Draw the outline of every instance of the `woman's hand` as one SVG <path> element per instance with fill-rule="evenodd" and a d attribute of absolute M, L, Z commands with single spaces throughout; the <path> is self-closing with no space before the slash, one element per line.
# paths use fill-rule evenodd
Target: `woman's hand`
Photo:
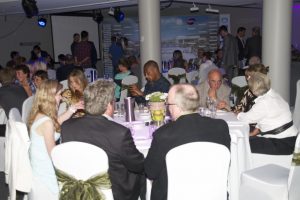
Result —
<path fill-rule="evenodd" d="M 249 136 L 255 136 L 260 133 L 260 129 L 256 128 L 251 132 L 250 132 Z"/>

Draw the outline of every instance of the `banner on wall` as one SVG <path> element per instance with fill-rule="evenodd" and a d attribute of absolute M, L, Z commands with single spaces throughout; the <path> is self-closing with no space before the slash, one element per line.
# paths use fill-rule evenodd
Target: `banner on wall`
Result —
<path fill-rule="evenodd" d="M 218 38 L 217 33 L 219 25 L 219 15 L 203 15 L 199 16 L 161 16 L 161 47 L 162 61 L 168 63 L 172 58 L 173 50 L 181 50 L 183 53 L 183 57 L 188 61 L 197 57 L 197 52 L 198 48 L 202 48 L 206 51 L 214 51 L 217 47 Z M 117 36 L 125 52 L 125 56 L 135 55 L 138 59 L 140 50 L 139 37 L 139 33 L 138 18 L 127 18 L 119 24 L 112 18 L 106 18 L 103 22 L 104 59 L 105 67 L 111 68 L 111 62 L 107 56 L 110 44 L 110 37 L 113 35 Z M 108 68 L 106 72 L 110 71 Z"/>
<path fill-rule="evenodd" d="M 220 14 L 219 17 L 219 26 L 225 25 L 226 27 L 227 25 L 228 32 L 231 33 L 230 22 L 230 14 Z"/>

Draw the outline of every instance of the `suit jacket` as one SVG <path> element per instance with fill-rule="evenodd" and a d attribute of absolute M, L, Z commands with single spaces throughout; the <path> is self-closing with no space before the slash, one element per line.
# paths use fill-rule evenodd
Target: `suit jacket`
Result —
<path fill-rule="evenodd" d="M 239 61 L 244 59 L 245 55 L 244 55 L 245 41 L 243 45 L 242 39 L 241 39 L 237 36 L 236 36 L 238 47 L 239 52 L 238 55 L 238 59 Z"/>
<path fill-rule="evenodd" d="M 230 110 L 230 105 L 229 98 L 231 90 L 230 87 L 229 87 L 223 83 L 222 83 L 220 87 L 217 91 L 217 101 L 221 101 L 221 100 L 226 102 L 227 104 L 227 109 Z M 208 83 L 208 81 L 205 81 L 200 84 L 201 85 L 196 86 L 197 89 L 199 93 L 200 97 L 200 106 L 203 107 L 207 107 L 206 103 L 206 99 L 208 96 L 208 91 L 210 87 Z"/>
<path fill-rule="evenodd" d="M 25 100 L 29 97 L 28 96 L 23 87 L 13 84 L 8 84 L 10 85 L 5 85 L 0 88 L 0 105 L 4 110 L 7 117 L 8 119 L 8 115 L 11 108 L 17 108 L 20 112 L 22 115 L 22 107 L 24 100 Z"/>
<path fill-rule="evenodd" d="M 256 56 L 257 56 L 261 58 L 262 44 L 262 40 L 261 36 L 254 36 L 252 37 L 247 39 L 245 49 L 245 54 L 247 59 L 249 60 L 251 57 Z"/>
<path fill-rule="evenodd" d="M 78 118 L 73 118 L 64 122 L 61 127 L 62 142 L 77 141 L 84 142 L 95 145 L 103 149 L 107 153 L 109 162 L 109 169 L 108 171 L 112 185 L 112 189 L 114 200 L 137 200 L 141 190 L 141 181 L 143 177 L 144 167 L 144 157 L 136 148 L 129 129 L 106 118 L 102 116 L 94 116 L 86 114 L 85 116 Z"/>
<path fill-rule="evenodd" d="M 225 69 L 229 69 L 228 68 L 233 66 L 237 66 L 238 62 L 238 46 L 236 38 L 233 35 L 229 34 L 228 35 L 224 37 L 223 54 L 223 64 Z"/>
<path fill-rule="evenodd" d="M 225 121 L 218 119 L 214 119 L 200 116 L 198 113 L 191 113 L 193 114 L 184 115 L 180 117 L 175 121 L 167 124 L 158 129 L 154 134 L 153 140 L 145 162 L 145 170 L 146 174 L 149 179 L 153 180 L 152 187 L 151 196 L 151 200 L 167 200 L 167 189 L 168 185 L 166 164 L 165 157 L 169 150 L 186 143 L 201 141 L 212 142 L 224 145 L 230 150 L 230 138 L 228 125 Z"/>

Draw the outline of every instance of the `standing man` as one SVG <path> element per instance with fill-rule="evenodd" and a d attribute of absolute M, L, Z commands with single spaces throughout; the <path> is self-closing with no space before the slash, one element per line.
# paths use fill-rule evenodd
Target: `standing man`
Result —
<path fill-rule="evenodd" d="M 223 25 L 223 26 L 220 27 L 218 32 L 221 36 L 223 39 L 223 48 L 222 46 L 223 54 L 223 66 L 225 70 L 229 80 L 230 82 L 234 75 L 237 75 L 238 57 L 238 46 L 236 38 L 232 35 L 228 33 L 227 27 Z"/>
<path fill-rule="evenodd" d="M 253 27 L 252 30 L 252 37 L 248 38 L 246 42 L 245 49 L 245 53 L 247 60 L 248 63 L 249 61 L 249 59 L 254 56 L 261 58 L 262 44 L 262 38 L 260 34 L 260 27 Z"/>
<path fill-rule="evenodd" d="M 83 67 L 84 68 L 94 68 L 97 61 L 97 54 L 96 49 L 93 42 L 89 41 L 88 34 L 88 32 L 86 31 L 82 31 L 81 34 L 81 41 L 77 44 L 75 46 L 74 51 L 75 63 L 78 65 Z"/>
<path fill-rule="evenodd" d="M 244 60 L 245 58 L 244 50 L 245 48 L 245 43 L 244 36 L 245 38 L 246 28 L 244 27 L 239 27 L 237 30 L 236 40 L 237 39 L 239 53 L 238 54 L 238 60 L 239 74 L 243 75 L 242 74 L 242 69 L 244 68 L 245 64 Z"/>
<path fill-rule="evenodd" d="M 71 52 L 74 57 L 74 52 L 76 44 L 78 44 L 80 41 L 80 37 L 79 33 L 74 33 L 73 37 L 73 41 L 71 45 Z"/>
<path fill-rule="evenodd" d="M 78 118 L 73 118 L 64 122 L 61 127 L 62 142 L 77 141 L 88 143 L 99 147 L 105 151 L 108 157 L 109 163 L 109 168 L 108 172 L 112 185 L 112 189 L 114 200 L 138 200 L 141 190 L 144 168 L 144 156 L 137 150 L 129 129 L 111 120 L 114 112 L 114 82 L 107 80 L 98 80 L 88 85 L 84 91 L 84 102 L 86 115 Z"/>
<path fill-rule="evenodd" d="M 166 163 L 165 157 L 169 150 L 181 145 L 193 142 L 197 142 L 201 141 L 217 143 L 225 146 L 230 150 L 230 138 L 228 125 L 225 121 L 218 119 L 214 119 L 200 116 L 197 112 L 199 105 L 199 94 L 194 86 L 187 84 L 179 84 L 172 87 L 171 88 L 168 95 L 168 101 L 169 109 L 173 122 L 167 124 L 158 129 L 154 134 L 153 140 L 145 162 L 145 168 L 146 176 L 153 181 L 151 195 L 151 200 L 167 200 L 167 195 L 168 181 Z"/>
<path fill-rule="evenodd" d="M 117 38 L 116 36 L 112 36 L 111 39 L 111 46 L 109 48 L 109 57 L 112 61 L 113 69 L 113 78 L 118 72 L 118 63 L 119 59 L 123 57 L 124 53 L 122 46 L 120 43 L 121 42 L 117 42 Z"/>

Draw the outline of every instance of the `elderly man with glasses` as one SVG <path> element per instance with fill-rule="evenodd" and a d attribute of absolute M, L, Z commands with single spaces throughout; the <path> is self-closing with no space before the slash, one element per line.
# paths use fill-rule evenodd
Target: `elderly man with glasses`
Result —
<path fill-rule="evenodd" d="M 212 69 L 208 74 L 208 79 L 197 86 L 197 89 L 200 95 L 200 106 L 203 107 L 207 107 L 207 99 L 209 99 L 215 101 L 217 109 L 222 110 L 220 109 L 230 110 L 229 98 L 231 90 L 228 86 L 223 83 L 222 79 L 222 75 L 219 69 Z"/>

